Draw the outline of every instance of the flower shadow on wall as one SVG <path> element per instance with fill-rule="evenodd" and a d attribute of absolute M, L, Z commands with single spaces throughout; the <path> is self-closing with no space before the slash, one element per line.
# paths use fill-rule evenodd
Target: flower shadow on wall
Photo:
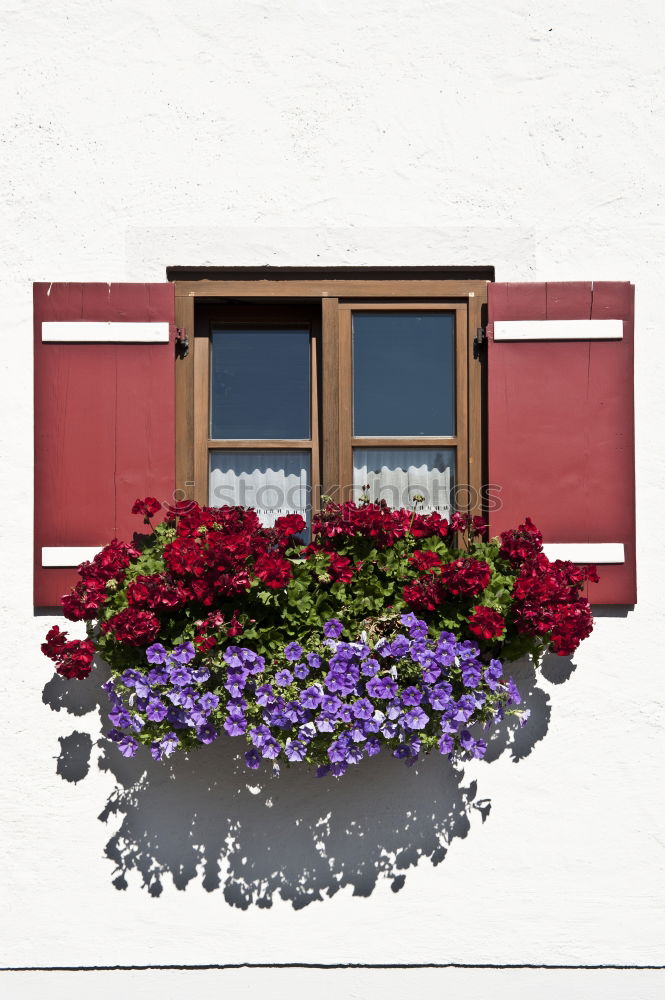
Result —
<path fill-rule="evenodd" d="M 278 778 L 268 768 L 250 773 L 236 752 L 235 741 L 225 737 L 203 752 L 177 755 L 167 765 L 154 763 L 146 753 L 125 760 L 104 740 L 98 767 L 113 774 L 117 784 L 98 818 L 113 829 L 105 853 L 114 866 L 113 883 L 119 890 L 128 890 L 138 882 L 153 896 L 159 896 L 170 879 L 180 891 L 199 878 L 206 891 L 221 890 L 228 905 L 270 907 L 277 897 L 299 909 L 350 887 L 354 895 L 369 896 L 382 878 L 388 880 L 394 892 L 403 888 L 408 871 L 425 858 L 435 865 L 443 861 L 453 840 L 466 837 L 474 822 L 488 820 L 492 802 L 479 796 L 477 780 L 465 779 L 464 771 L 435 753 L 409 768 L 386 753 L 357 765 L 340 780 L 316 778 L 302 766 L 283 767 Z M 550 715 L 549 696 L 538 687 L 532 665 L 523 661 L 514 665 L 513 673 L 531 715 L 525 728 L 503 724 L 489 741 L 486 761 L 507 753 L 515 763 L 528 755 L 547 732 Z M 63 738 L 56 771 L 64 780 L 78 781 L 87 774 L 92 745 L 77 732 Z M 81 687 L 56 678 L 45 686 L 43 699 L 52 709 L 78 716 L 99 708 L 97 700 L 82 704 Z M 546 657 L 543 672 L 553 684 L 567 679 L 575 666 L 562 657 Z M 483 762 L 474 767 L 475 774 L 482 775 Z"/>

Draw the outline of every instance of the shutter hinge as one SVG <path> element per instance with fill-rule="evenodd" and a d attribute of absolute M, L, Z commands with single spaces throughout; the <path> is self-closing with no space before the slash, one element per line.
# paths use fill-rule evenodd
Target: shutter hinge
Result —
<path fill-rule="evenodd" d="M 178 357 L 182 359 L 188 356 L 189 349 L 189 343 L 186 328 L 176 328 L 176 353 Z"/>
<path fill-rule="evenodd" d="M 487 341 L 487 332 L 485 327 L 478 327 L 476 333 L 474 340 L 474 345 L 473 350 L 475 359 L 480 359 L 483 344 Z"/>

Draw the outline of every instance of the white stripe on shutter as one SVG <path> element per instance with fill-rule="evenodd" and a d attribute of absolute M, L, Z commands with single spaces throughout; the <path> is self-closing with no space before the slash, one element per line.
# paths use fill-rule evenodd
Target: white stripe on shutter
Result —
<path fill-rule="evenodd" d="M 585 564 L 623 564 L 625 560 L 624 547 L 623 543 L 544 543 L 543 548 L 545 553 L 550 560 L 562 560 Z"/>
<path fill-rule="evenodd" d="M 164 322 L 72 322 L 44 321 L 42 325 L 42 342 L 79 342 L 102 343 L 107 342 L 130 343 L 167 343 L 169 339 L 169 324 Z"/>
<path fill-rule="evenodd" d="M 498 320 L 494 322 L 494 341 L 539 340 L 614 340 L 623 338 L 623 321 L 616 319 L 596 320 L 532 320 L 514 321 Z"/>
<path fill-rule="evenodd" d="M 96 554 L 101 550 L 102 546 L 95 546 L 91 547 L 81 546 L 63 546 L 59 547 L 42 547 L 41 554 L 41 561 L 42 567 L 74 567 L 86 561 L 91 561 Z"/>

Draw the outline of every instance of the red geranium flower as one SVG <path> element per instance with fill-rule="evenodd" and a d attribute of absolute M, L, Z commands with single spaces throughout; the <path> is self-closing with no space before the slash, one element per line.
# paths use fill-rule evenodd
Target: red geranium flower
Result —
<path fill-rule="evenodd" d="M 491 576 L 491 567 L 484 561 L 472 558 L 456 559 L 444 565 L 441 570 L 441 576 L 444 586 L 449 593 L 456 596 L 469 597 L 476 596 L 482 592 L 488 584 Z"/>
<path fill-rule="evenodd" d="M 60 630 L 58 626 L 53 626 L 46 635 L 46 640 L 41 647 L 42 652 L 56 663 L 56 672 L 68 679 L 83 679 L 90 673 L 95 650 L 94 645 L 88 640 L 73 640 L 67 641 L 67 633 Z"/>
<path fill-rule="evenodd" d="M 527 516 L 524 523 L 517 528 L 502 532 L 500 554 L 514 563 L 519 564 L 542 553 L 542 534 Z"/>
<path fill-rule="evenodd" d="M 274 530 L 278 535 L 286 538 L 294 535 L 298 535 L 305 531 L 306 527 L 306 523 L 300 514 L 291 514 L 277 518 L 274 525 Z"/>
<path fill-rule="evenodd" d="M 480 606 L 475 606 L 468 622 L 468 627 L 470 632 L 479 638 L 486 639 L 498 638 L 502 637 L 505 631 L 505 621 L 501 614 L 488 607 Z"/>
<path fill-rule="evenodd" d="M 137 498 L 132 508 L 132 513 L 137 514 L 142 514 L 144 518 L 144 523 L 148 523 L 151 517 L 155 515 L 162 507 L 161 503 L 154 497 L 147 497 L 142 500 Z"/>
<path fill-rule="evenodd" d="M 426 572 L 432 570 L 441 566 L 441 560 L 438 554 L 429 550 L 415 552 L 409 558 L 409 562 L 414 568 L 420 572 Z"/>
<path fill-rule="evenodd" d="M 156 639 L 160 628 L 160 621 L 152 612 L 140 610 L 132 607 L 128 607 L 112 617 L 101 626 L 103 632 L 111 632 L 118 641 L 134 646 L 146 646 Z"/>
<path fill-rule="evenodd" d="M 253 567 L 255 575 L 268 587 L 275 590 L 285 588 L 292 576 L 290 563 L 285 559 L 276 555 L 267 553 L 259 556 Z"/>

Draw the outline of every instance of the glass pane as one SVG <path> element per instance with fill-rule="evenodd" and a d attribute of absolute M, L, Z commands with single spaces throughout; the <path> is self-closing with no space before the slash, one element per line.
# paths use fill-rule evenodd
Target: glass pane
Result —
<path fill-rule="evenodd" d="M 255 508 L 264 526 L 272 526 L 276 518 L 286 514 L 299 513 L 309 522 L 310 490 L 310 454 L 305 451 L 285 451 L 271 449 L 246 451 L 210 451 L 209 502 L 210 506 L 239 505 Z"/>
<path fill-rule="evenodd" d="M 210 433 L 212 438 L 243 439 L 310 438 L 310 331 L 305 329 L 270 329 L 216 329 L 212 333 L 210 404 Z"/>
<path fill-rule="evenodd" d="M 353 314 L 353 432 L 355 436 L 451 436 L 455 434 L 455 320 L 452 312 L 357 312 Z"/>
<path fill-rule="evenodd" d="M 414 494 L 424 496 L 424 503 L 418 505 L 418 510 L 428 512 L 435 510 L 447 518 L 451 512 L 451 502 L 455 471 L 455 448 L 356 448 L 353 452 L 353 494 L 356 501 L 368 484 L 367 492 L 371 500 L 383 499 L 392 507 L 412 507 Z"/>

